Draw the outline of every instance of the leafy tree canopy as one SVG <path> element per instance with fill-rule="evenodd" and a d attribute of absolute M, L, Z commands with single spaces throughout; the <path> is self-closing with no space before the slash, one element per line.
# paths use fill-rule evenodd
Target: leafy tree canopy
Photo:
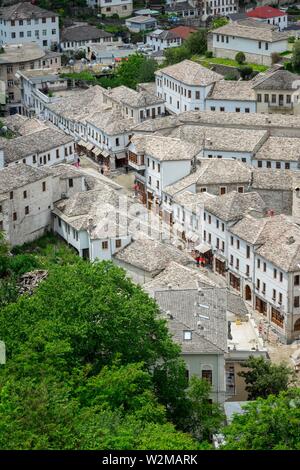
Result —
<path fill-rule="evenodd" d="M 284 363 L 277 365 L 268 360 L 267 360 L 262 357 L 251 357 L 241 365 L 249 370 L 239 372 L 239 376 L 243 377 L 246 383 L 246 391 L 248 392 L 249 400 L 254 400 L 260 397 L 265 398 L 271 394 L 276 395 L 283 391 L 287 390 L 294 377 L 292 370 L 286 365 Z"/>
<path fill-rule="evenodd" d="M 236 450 L 300 450 L 300 389 L 291 389 L 286 392 L 282 392 L 277 396 L 271 395 L 265 399 L 259 399 L 246 405 L 244 414 L 235 416 L 231 424 L 224 431 L 226 443 L 223 449 Z"/>

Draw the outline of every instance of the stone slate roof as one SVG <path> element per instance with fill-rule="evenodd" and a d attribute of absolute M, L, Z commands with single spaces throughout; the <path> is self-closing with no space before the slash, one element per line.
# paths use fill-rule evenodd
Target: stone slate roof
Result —
<path fill-rule="evenodd" d="M 148 36 L 150 36 L 158 38 L 162 40 L 170 40 L 179 38 L 183 40 L 187 39 L 191 33 L 198 31 L 197 30 L 197 29 L 192 27 L 186 26 L 179 26 L 168 30 L 164 30 L 158 29 L 148 34 Z"/>
<path fill-rule="evenodd" d="M 21 163 L 16 164 L 12 164 L 0 170 L 0 194 L 8 192 L 28 184 L 33 183 L 40 180 L 48 177 L 48 173 L 47 170 L 32 167 L 28 165 Z"/>
<path fill-rule="evenodd" d="M 286 70 L 278 70 L 270 75 L 269 74 L 256 80 L 254 86 L 253 84 L 253 89 L 262 90 L 290 90 L 294 91 L 300 87 L 300 76 L 296 74 L 290 72 Z"/>
<path fill-rule="evenodd" d="M 272 263 L 280 269 L 287 272 L 299 271 L 300 259 L 300 227 L 295 223 L 291 217 L 282 214 L 276 216 L 260 219 L 256 219 L 250 216 L 247 216 L 233 226 L 230 231 L 235 235 L 248 242 L 257 245 L 256 249 L 256 253 Z"/>
<path fill-rule="evenodd" d="M 208 69 L 197 63 L 190 60 L 183 60 L 182 62 L 172 65 L 168 66 L 157 71 L 155 74 L 159 76 L 162 74 L 165 74 L 176 80 L 188 85 L 202 86 L 206 86 L 211 84 L 223 78 L 221 75 Z"/>
<path fill-rule="evenodd" d="M 35 131 L 41 130 L 46 128 L 47 126 L 45 123 L 36 118 L 29 118 L 25 116 L 17 114 L 13 114 L 15 115 L 10 115 L 5 117 L 1 119 L 4 125 L 5 125 L 13 132 L 19 135 L 26 135 Z"/>
<path fill-rule="evenodd" d="M 221 128 L 200 126 L 190 125 L 186 124 L 172 129 L 164 129 L 156 133 L 188 142 L 193 142 L 199 151 L 203 149 L 207 150 L 237 152 L 246 152 L 250 153 L 255 151 L 267 137 L 267 131 L 255 129 L 234 129 L 225 127 Z"/>
<path fill-rule="evenodd" d="M 159 274 L 162 270 L 166 268 L 171 261 L 175 261 L 183 265 L 191 265 L 195 264 L 194 259 L 171 245 L 166 244 L 150 239 L 143 238 L 141 239 L 137 239 L 128 246 L 119 251 L 115 256 L 116 259 L 125 263 L 136 267 L 144 271 L 151 273 L 153 276 Z"/>
<path fill-rule="evenodd" d="M 152 157 L 160 161 L 174 161 L 191 160 L 197 154 L 197 147 L 193 144 L 184 142 L 178 139 L 154 135 L 134 135 L 131 140 L 131 144 L 133 144 L 137 154 L 144 154 Z"/>
<path fill-rule="evenodd" d="M 252 183 L 251 185 L 253 189 L 257 189 L 289 191 L 293 191 L 293 171 L 280 169 L 255 169 L 255 167 L 252 171 Z"/>
<path fill-rule="evenodd" d="M 246 15 L 249 17 L 264 19 L 266 19 L 278 17 L 287 15 L 287 13 L 282 11 L 279 9 L 269 6 L 259 6 L 247 12 Z"/>
<path fill-rule="evenodd" d="M 0 18 L 7 20 L 22 20 L 26 19 L 47 18 L 57 16 L 57 13 L 47 10 L 41 8 L 29 2 L 22 2 L 14 5 L 9 6 L 0 8 Z"/>
<path fill-rule="evenodd" d="M 129 88 L 125 86 L 121 85 L 110 90 L 105 90 L 103 94 L 110 99 L 132 107 L 137 107 L 137 108 L 141 107 L 150 106 L 155 104 L 164 103 L 163 99 L 156 96 L 152 93 L 147 92 L 145 90 L 138 92 Z"/>
<path fill-rule="evenodd" d="M 134 120 L 131 118 L 126 118 L 122 116 L 121 112 L 115 109 L 108 109 L 96 113 L 91 116 L 87 118 L 87 122 L 91 124 L 101 130 L 108 135 L 115 135 L 123 133 L 127 131 L 131 130 L 134 125 Z"/>
<path fill-rule="evenodd" d="M 252 101 L 256 102 L 256 97 L 252 85 L 252 81 L 240 81 L 220 80 L 214 84 L 211 90 L 208 95 L 207 99 L 220 100 L 227 100 L 248 101 Z"/>
<path fill-rule="evenodd" d="M 169 312 L 178 321 L 189 327 L 188 329 L 192 331 L 192 338 L 194 333 L 199 334 L 206 340 L 203 352 L 223 352 L 227 351 L 227 321 L 226 317 L 227 307 L 227 288 L 205 288 L 200 292 L 196 289 L 179 289 L 175 290 L 171 289 L 156 291 L 154 297 L 160 308 L 164 313 Z M 208 316 L 208 320 L 202 319 L 194 315 L 195 313 Z M 208 305 L 208 309 L 199 307 L 199 303 L 203 305 Z M 183 330 L 182 332 L 182 340 L 185 346 L 188 341 L 183 339 Z M 201 325 L 197 325 L 200 320 Z"/>
<path fill-rule="evenodd" d="M 56 129 L 47 127 L 47 128 L 33 132 L 29 134 L 20 136 L 13 139 L 0 138 L 0 146 L 4 151 L 4 159 L 6 164 L 19 160 L 27 156 L 36 154 L 46 152 L 62 145 L 66 145 L 74 141 L 73 137 L 67 135 L 63 132 Z"/>
<path fill-rule="evenodd" d="M 61 42 L 72 41 L 78 42 L 81 41 L 85 41 L 94 40 L 102 38 L 112 38 L 113 36 L 112 34 L 107 32 L 100 29 L 95 26 L 88 25 L 87 23 L 83 25 L 74 25 L 64 29 L 61 35 Z"/>
<path fill-rule="evenodd" d="M 295 137 L 283 137 L 271 136 L 262 146 L 255 155 L 255 159 L 259 160 L 280 161 L 299 161 L 300 157 L 299 149 L 300 145 L 300 139 Z"/>
<path fill-rule="evenodd" d="M 246 19 L 239 22 L 232 22 L 213 30 L 213 34 L 216 34 L 229 36 L 233 36 L 237 38 L 241 38 L 252 39 L 257 41 L 274 42 L 285 40 L 287 41 L 288 33 L 284 32 L 280 32 L 272 26 L 264 24 L 261 24 L 255 20 Z"/>
<path fill-rule="evenodd" d="M 238 219 L 251 211 L 254 211 L 264 216 L 265 208 L 265 203 L 259 194 L 254 192 L 246 193 L 239 193 L 235 191 L 232 191 L 224 195 L 216 197 L 205 202 L 205 209 L 206 211 L 227 222 Z"/>

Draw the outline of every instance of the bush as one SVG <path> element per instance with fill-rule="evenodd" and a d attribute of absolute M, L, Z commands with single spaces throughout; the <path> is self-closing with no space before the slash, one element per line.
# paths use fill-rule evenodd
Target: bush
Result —
<path fill-rule="evenodd" d="M 293 64 L 290 62 L 284 62 L 284 69 L 289 71 L 292 72 L 294 71 Z"/>
<path fill-rule="evenodd" d="M 242 64 L 246 61 L 246 58 L 244 53 L 240 51 L 241 52 L 239 52 L 235 55 L 235 59 L 237 63 L 241 65 Z"/>
<path fill-rule="evenodd" d="M 273 52 L 271 55 L 272 65 L 273 65 L 281 61 L 281 57 L 279 53 L 277 52 Z"/>
<path fill-rule="evenodd" d="M 233 73 L 231 72 L 229 73 L 224 76 L 224 80 L 238 81 L 237 80 L 237 76 Z"/>
<path fill-rule="evenodd" d="M 213 56 L 213 52 L 211 51 L 206 51 L 205 53 L 205 57 L 208 58 L 212 58 Z"/>
<path fill-rule="evenodd" d="M 77 60 L 81 60 L 82 58 L 86 58 L 86 52 L 83 50 L 80 50 L 76 51 L 75 55 L 75 59 Z"/>
<path fill-rule="evenodd" d="M 113 19 L 119 20 L 117 19 L 119 19 L 119 15 L 116 13 L 115 13 L 110 17 Z"/>
<path fill-rule="evenodd" d="M 294 36 L 290 36 L 288 39 L 288 43 L 294 43 L 296 39 Z"/>
<path fill-rule="evenodd" d="M 239 67 L 238 70 L 243 80 L 247 80 L 253 72 L 253 68 L 251 66 L 243 65 Z"/>
<path fill-rule="evenodd" d="M 9 268 L 15 275 L 20 276 L 27 272 L 31 271 L 38 268 L 39 264 L 36 257 L 32 254 L 21 254 L 14 256 L 9 259 Z"/>

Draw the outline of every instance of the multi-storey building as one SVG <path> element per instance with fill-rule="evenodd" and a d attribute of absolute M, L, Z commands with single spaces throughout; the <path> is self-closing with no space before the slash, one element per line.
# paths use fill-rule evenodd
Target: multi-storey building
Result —
<path fill-rule="evenodd" d="M 196 110 L 205 111 L 205 101 L 215 82 L 222 80 L 222 76 L 190 60 L 185 60 L 180 63 L 163 68 L 156 72 L 156 90 L 157 96 L 164 99 L 168 111 L 178 114 L 184 111 Z"/>
<path fill-rule="evenodd" d="M 95 26 L 92 26 L 86 23 L 82 23 L 73 25 L 62 30 L 60 45 L 61 52 L 68 52 L 73 51 L 84 50 L 89 44 L 94 43 L 111 43 L 115 40 L 113 34 L 107 32 L 100 29 Z"/>
<path fill-rule="evenodd" d="M 168 30 L 164 30 L 158 29 L 146 35 L 146 44 L 151 47 L 153 51 L 162 51 L 170 47 L 177 47 L 183 44 L 183 43 L 192 33 L 196 31 L 196 29 L 191 27 L 185 26 L 180 26 Z"/>
<path fill-rule="evenodd" d="M 24 2 L 0 8 L 0 42 L 2 45 L 9 44 L 24 44 L 34 42 L 47 51 L 55 47 L 59 44 L 59 18 L 57 14 L 48 10 L 42 9 L 29 2 Z"/>
<path fill-rule="evenodd" d="M 104 14 L 109 17 L 115 14 L 119 15 L 121 17 L 127 17 L 131 15 L 133 10 L 133 0 L 87 0 L 88 7 L 89 6 L 99 10 L 99 13 Z"/>
<path fill-rule="evenodd" d="M 280 31 L 284 29 L 288 26 L 288 17 L 287 13 L 271 6 L 260 6 L 246 12 L 247 18 L 252 18 L 260 22 L 272 25 L 277 26 Z"/>

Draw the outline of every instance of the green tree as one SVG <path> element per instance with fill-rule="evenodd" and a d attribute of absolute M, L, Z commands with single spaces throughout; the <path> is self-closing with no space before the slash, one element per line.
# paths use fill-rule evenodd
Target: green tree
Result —
<path fill-rule="evenodd" d="M 238 70 L 240 74 L 242 79 L 245 80 L 249 79 L 252 73 L 253 73 L 253 69 L 252 66 L 245 65 L 241 65 L 238 69 Z"/>
<path fill-rule="evenodd" d="M 292 61 L 293 67 L 295 71 L 299 71 L 300 69 L 300 40 L 295 41 L 293 48 L 292 59 Z"/>
<path fill-rule="evenodd" d="M 235 61 L 240 65 L 244 64 L 246 60 L 245 54 L 244 53 L 240 51 L 241 52 L 238 52 L 235 56 Z"/>
<path fill-rule="evenodd" d="M 211 27 L 212 29 L 216 29 L 229 23 L 229 20 L 227 18 L 223 17 L 218 17 L 220 18 L 216 18 L 212 21 L 212 25 Z"/>
<path fill-rule="evenodd" d="M 300 450 L 300 388 L 292 389 L 286 392 L 282 392 L 277 396 L 271 395 L 265 399 L 259 399 L 246 405 L 244 414 L 235 416 L 231 424 L 224 431 L 226 444 L 222 448 L 229 450 Z"/>
<path fill-rule="evenodd" d="M 241 366 L 248 369 L 245 371 L 239 372 L 239 375 L 244 378 L 246 385 L 246 391 L 248 392 L 249 400 L 254 400 L 259 397 L 265 398 L 271 394 L 276 395 L 283 391 L 287 390 L 289 386 L 293 381 L 294 377 L 293 372 L 290 367 L 289 367 L 283 363 L 279 365 L 273 364 L 272 362 L 261 357 L 256 358 L 252 356 L 246 361 L 242 363 Z"/>
<path fill-rule="evenodd" d="M 164 54 L 166 61 L 166 65 L 170 65 L 178 63 L 186 59 L 190 59 L 190 54 L 188 49 L 187 49 L 185 45 L 179 46 L 181 47 L 168 48 L 164 50 Z"/>
<path fill-rule="evenodd" d="M 143 81 L 145 82 L 154 81 L 155 78 L 154 73 L 157 67 L 156 62 L 152 59 L 147 58 L 140 54 L 134 54 L 129 56 L 127 61 L 122 61 L 116 72 L 116 76 L 121 84 L 129 87 L 135 89 L 138 83 Z"/>
<path fill-rule="evenodd" d="M 0 277 L 4 276 L 7 273 L 9 264 L 9 246 L 5 238 L 5 233 L 0 231 Z"/>
<path fill-rule="evenodd" d="M 189 35 L 187 39 L 184 44 L 190 55 L 191 56 L 195 54 L 204 54 L 207 49 L 207 33 L 208 33 L 207 29 L 203 28 L 202 28 L 197 31 Z"/>

